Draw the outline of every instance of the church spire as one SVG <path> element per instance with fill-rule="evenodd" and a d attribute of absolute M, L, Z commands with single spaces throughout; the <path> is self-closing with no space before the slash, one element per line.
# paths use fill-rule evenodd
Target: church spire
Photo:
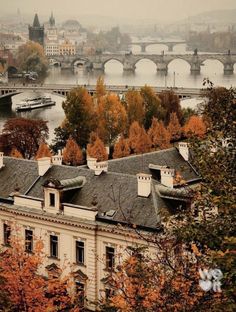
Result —
<path fill-rule="evenodd" d="M 49 19 L 49 23 L 51 27 L 54 27 L 55 25 L 55 19 L 53 15 L 53 12 L 51 12 L 51 15 Z"/>
<path fill-rule="evenodd" d="M 40 25 L 37 13 L 36 12 L 33 23 L 33 27 L 40 27 Z"/>

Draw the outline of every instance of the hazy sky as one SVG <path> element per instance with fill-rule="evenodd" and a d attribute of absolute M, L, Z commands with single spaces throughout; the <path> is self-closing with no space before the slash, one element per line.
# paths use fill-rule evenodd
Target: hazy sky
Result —
<path fill-rule="evenodd" d="M 53 9 L 54 14 L 60 16 L 65 16 L 75 17 L 83 15 L 92 14 L 108 16 L 140 18 L 154 18 L 160 20 L 177 20 L 206 11 L 222 9 L 236 9 L 236 0 L 36 0 L 0 0 L 1 7 L 5 11 L 14 13 L 18 7 L 22 13 L 31 13 L 38 12 L 39 14 L 48 14 Z"/>

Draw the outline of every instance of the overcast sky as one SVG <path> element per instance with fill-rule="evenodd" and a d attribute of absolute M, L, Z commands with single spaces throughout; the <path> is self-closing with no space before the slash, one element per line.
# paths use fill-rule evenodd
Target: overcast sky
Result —
<path fill-rule="evenodd" d="M 90 14 L 108 16 L 140 18 L 148 18 L 162 20 L 177 20 L 206 11 L 224 9 L 236 9 L 236 0 L 36 0 L 0 0 L 1 8 L 4 12 L 15 13 L 18 7 L 22 13 L 32 13 L 37 12 L 44 15 L 49 14 L 52 9 L 55 15 L 75 18 L 78 16 Z"/>

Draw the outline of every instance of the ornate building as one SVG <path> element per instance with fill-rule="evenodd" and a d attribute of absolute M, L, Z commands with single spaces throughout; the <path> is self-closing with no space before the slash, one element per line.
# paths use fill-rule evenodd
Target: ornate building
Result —
<path fill-rule="evenodd" d="M 44 44 L 44 26 L 40 26 L 40 25 L 37 13 L 36 15 L 35 13 L 34 22 L 33 20 L 33 25 L 28 27 L 29 31 L 29 40 L 36 42 L 37 42 L 43 46 Z"/>
<path fill-rule="evenodd" d="M 87 166 L 74 167 L 62 165 L 62 156 L 58 155 L 51 158 L 42 158 L 36 161 L 5 157 L 0 152 L 0 244 L 6 245 L 12 230 L 14 234 L 14 222 L 20 227 L 21 236 L 25 239 L 30 236 L 30 251 L 34 250 L 35 237 L 41 237 L 44 242 L 45 254 L 43 275 L 47 276 L 49 270 L 63 266 L 66 261 L 74 265 L 74 280 L 78 287 L 84 290 L 87 308 L 93 311 L 97 310 L 96 303 L 109 292 L 108 273 L 115 265 L 117 255 L 122 254 L 125 258 L 125 248 L 138 244 L 143 245 L 148 243 L 142 239 L 143 235 L 158 235 L 162 229 L 163 219 L 176 212 L 176 209 L 185 209 L 191 202 L 189 189 L 195 184 L 199 182 L 200 178 L 189 162 L 189 156 L 187 143 L 179 143 L 179 149 L 175 148 L 103 162 L 98 162 L 93 158 L 87 159 Z M 185 187 L 175 177 L 177 173 L 182 176 L 185 181 Z M 149 246 L 150 254 L 153 248 Z"/>

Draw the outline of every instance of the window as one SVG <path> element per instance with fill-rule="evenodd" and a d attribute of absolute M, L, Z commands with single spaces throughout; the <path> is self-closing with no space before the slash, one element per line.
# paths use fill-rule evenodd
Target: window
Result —
<path fill-rule="evenodd" d="M 5 245 L 9 245 L 10 244 L 10 240 L 11 230 L 10 226 L 5 223 L 4 224 L 3 228 L 4 236 L 4 243 Z"/>
<path fill-rule="evenodd" d="M 25 250 L 31 252 L 33 251 L 33 231 L 31 230 L 27 230 L 26 228 L 25 233 Z"/>
<path fill-rule="evenodd" d="M 54 258 L 58 258 L 58 237 L 54 235 L 50 235 L 50 256 Z"/>
<path fill-rule="evenodd" d="M 115 249 L 112 247 L 110 247 L 106 246 L 106 269 L 109 269 L 110 270 L 114 268 L 114 263 L 115 257 L 114 259 Z"/>
<path fill-rule="evenodd" d="M 80 241 L 76 241 L 76 263 L 79 264 L 84 264 L 84 242 Z"/>
<path fill-rule="evenodd" d="M 50 206 L 53 207 L 55 207 L 55 194 L 53 193 L 49 193 Z"/>
<path fill-rule="evenodd" d="M 80 306 L 84 306 L 85 292 L 85 285 L 82 283 L 78 281 L 75 282 L 76 290 L 77 295 L 78 293 L 78 298 L 79 304 Z"/>

